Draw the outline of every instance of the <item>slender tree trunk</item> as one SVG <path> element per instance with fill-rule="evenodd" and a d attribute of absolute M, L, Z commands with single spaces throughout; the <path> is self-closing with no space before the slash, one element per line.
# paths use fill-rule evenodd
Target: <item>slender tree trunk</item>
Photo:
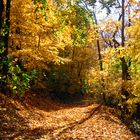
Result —
<path fill-rule="evenodd" d="M 2 50 L 3 46 L 3 38 L 2 31 L 3 19 L 3 15 L 4 7 L 3 0 L 0 0 L 0 50 Z M 0 54 L 0 64 L 2 61 L 2 54 Z"/>
<path fill-rule="evenodd" d="M 0 0 L 0 49 L 2 52 L 4 45 L 4 37 L 2 33 L 3 25 L 3 19 L 4 5 L 3 0 Z M 3 64 L 2 66 L 3 55 L 4 54 L 0 53 L 0 72 L 2 75 L 3 71 Z M 0 79 L 0 90 L 3 90 L 4 84 L 3 80 Z"/>
<path fill-rule="evenodd" d="M 100 71 L 103 71 L 103 64 L 101 52 L 101 48 L 99 39 L 98 38 L 96 42 L 98 54 L 98 58 Z M 104 103 L 106 103 L 105 90 L 104 91 L 105 87 L 104 80 L 103 76 L 101 76 L 101 86 L 103 90 L 102 91 L 102 98 Z M 98 24 L 97 17 L 96 16 L 96 12 L 94 10 L 96 9 L 94 9 L 92 15 L 94 19 L 93 23 L 94 22 L 97 26 Z M 85 6 L 88 11 L 90 11 L 86 3 L 85 2 Z M 98 31 L 97 29 L 97 33 L 100 33 Z"/>
<path fill-rule="evenodd" d="M 122 22 L 121 37 L 122 40 L 121 41 L 121 46 L 124 47 L 125 47 L 125 33 L 124 35 L 125 27 L 125 0 L 122 0 Z M 125 81 L 129 80 L 130 79 L 130 75 L 128 71 L 128 66 L 124 56 L 121 58 L 122 66 L 122 80 Z M 125 95 L 127 98 L 129 95 L 129 94 L 127 90 L 127 89 L 124 88 L 122 83 L 122 95 Z"/>
<path fill-rule="evenodd" d="M 103 71 L 103 66 L 101 53 L 100 44 L 99 40 L 97 40 L 97 46 L 98 52 L 98 56 L 100 68 L 101 71 Z"/>
<path fill-rule="evenodd" d="M 101 52 L 101 48 L 99 38 L 96 43 L 97 44 L 98 58 L 101 72 L 103 69 L 103 65 Z M 93 21 L 97 26 L 98 24 L 98 23 L 95 11 L 93 9 L 93 11 L 92 15 L 94 19 Z M 87 4 L 85 2 L 85 9 L 86 7 L 87 11 L 90 11 L 90 9 L 89 9 Z M 98 29 L 97 32 L 98 34 Z"/>
<path fill-rule="evenodd" d="M 125 39 L 124 34 L 125 24 L 124 26 L 125 20 L 125 9 L 124 8 L 125 0 L 122 0 L 122 23 L 121 36 L 121 40 L 122 38 L 121 43 L 122 47 L 124 47 L 124 43 Z"/>
<path fill-rule="evenodd" d="M 124 47 L 125 38 L 124 35 L 124 31 L 125 27 L 124 23 L 125 21 L 125 17 L 124 6 L 125 0 L 122 0 L 122 23 L 121 36 L 121 40 L 122 38 L 121 42 L 121 46 Z M 126 73 L 127 69 L 125 61 L 125 58 L 123 57 L 121 58 L 122 64 L 122 80 L 126 80 Z"/>
<path fill-rule="evenodd" d="M 3 0 L 0 0 L 0 49 L 2 52 L 3 48 L 3 42 L 4 44 L 3 40 L 2 29 L 3 21 L 3 17 L 4 7 Z M 3 68 L 2 63 L 2 55 L 0 52 L 0 73 L 2 73 L 2 66 Z M 0 91 L 2 88 L 3 82 L 0 78 Z"/>
<path fill-rule="evenodd" d="M 1 59 L 3 63 L 2 66 L 2 73 L 5 77 L 2 82 L 1 85 L 2 83 L 2 91 L 6 93 L 7 89 L 6 86 L 7 88 L 7 83 L 6 81 L 8 73 L 8 43 L 9 37 L 10 23 L 10 6 L 11 0 L 7 0 L 6 3 L 6 18 L 5 16 L 6 20 L 4 28 L 4 31 L 5 35 L 3 37 L 2 42 L 2 46 L 4 51 L 1 56 Z"/>
<path fill-rule="evenodd" d="M 121 37 L 122 40 L 121 41 L 121 46 L 124 47 L 125 47 L 125 38 L 124 34 L 125 28 L 125 7 L 124 3 L 125 5 L 125 0 L 122 0 L 122 22 Z M 125 57 L 123 57 L 121 58 L 122 66 L 122 80 L 128 80 L 130 76 L 129 77 L 128 66 L 126 62 Z"/>
<path fill-rule="evenodd" d="M 5 27 L 6 33 L 4 37 L 4 49 L 3 56 L 6 60 L 5 61 L 9 58 L 7 58 L 8 52 L 8 45 L 9 37 L 10 23 L 10 6 L 11 0 L 7 0 L 6 7 L 6 22 Z M 7 75 L 8 70 L 8 66 L 7 63 L 4 63 L 3 68 L 3 74 Z"/>
<path fill-rule="evenodd" d="M 128 70 L 128 66 L 126 62 L 125 57 L 123 57 L 121 58 L 122 66 L 122 80 L 127 81 L 125 80 L 129 80 L 129 76 L 130 78 Z"/>
<path fill-rule="evenodd" d="M 8 45 L 9 37 L 10 23 L 10 6 L 11 0 L 7 0 L 6 7 L 6 23 L 5 27 L 6 29 L 6 33 L 4 39 L 4 45 L 5 43 L 4 48 L 5 46 L 4 56 L 7 56 L 8 54 Z"/>
<path fill-rule="evenodd" d="M 4 8 L 3 0 L 0 0 L 0 31 L 2 28 L 2 16 Z"/>
<path fill-rule="evenodd" d="M 99 63 L 100 69 L 100 71 L 103 71 L 103 65 L 101 52 L 101 48 L 99 38 L 96 43 L 97 44 L 98 56 Z M 102 75 L 101 77 L 101 84 L 103 91 L 102 89 L 102 94 L 103 102 L 106 103 L 106 98 L 104 90 L 105 88 L 104 79 Z M 97 17 L 96 16 L 95 12 L 93 12 L 93 14 L 94 20 L 96 25 L 98 25 Z M 98 29 L 97 32 L 98 34 Z"/>
<path fill-rule="evenodd" d="M 103 70 L 103 66 L 101 52 L 101 48 L 99 40 L 99 38 L 96 43 L 97 44 L 98 56 L 98 57 L 100 68 L 101 72 Z M 94 20 L 96 25 L 98 25 L 97 18 L 95 12 L 93 12 Z M 98 31 L 97 30 L 97 32 L 98 32 Z"/>
<path fill-rule="evenodd" d="M 131 10 L 130 9 L 131 5 L 129 1 L 128 4 L 128 22 L 129 20 L 128 27 L 132 26 L 131 25 L 131 16 L 130 18 L 131 14 Z"/>

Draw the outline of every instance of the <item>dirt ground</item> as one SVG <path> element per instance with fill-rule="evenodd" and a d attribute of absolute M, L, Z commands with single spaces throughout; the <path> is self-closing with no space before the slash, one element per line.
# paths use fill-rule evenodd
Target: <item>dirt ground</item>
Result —
<path fill-rule="evenodd" d="M 54 101 L 49 97 L 44 94 L 37 93 L 33 93 L 29 92 L 31 93 L 27 93 L 26 98 L 22 100 L 11 99 L 4 95 L 0 93 L 0 139 L 5 140 L 64 140 L 140 140 L 140 137 L 134 135 L 121 121 L 117 116 L 115 109 L 105 106 L 98 104 L 64 104 Z"/>

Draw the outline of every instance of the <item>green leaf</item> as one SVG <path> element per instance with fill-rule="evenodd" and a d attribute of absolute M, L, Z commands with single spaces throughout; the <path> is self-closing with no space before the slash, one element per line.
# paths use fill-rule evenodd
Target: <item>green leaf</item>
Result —
<path fill-rule="evenodd" d="M 15 74 L 13 77 L 13 81 L 17 81 L 18 79 L 18 78 Z"/>

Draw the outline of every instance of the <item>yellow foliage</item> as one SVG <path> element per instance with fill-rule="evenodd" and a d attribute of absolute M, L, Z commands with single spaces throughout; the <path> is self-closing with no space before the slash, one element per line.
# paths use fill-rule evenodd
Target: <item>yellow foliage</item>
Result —
<path fill-rule="evenodd" d="M 61 64 L 59 63 L 69 62 L 69 58 L 64 57 L 60 55 L 60 51 L 65 51 L 65 47 L 69 47 L 71 50 L 73 46 L 73 40 L 72 35 L 77 29 L 77 25 L 80 21 L 77 20 L 77 16 L 76 11 L 74 7 L 71 8 L 71 10 L 65 8 L 64 10 L 59 10 L 59 9 L 56 4 L 52 1 L 51 0 L 47 1 L 47 5 L 46 7 L 42 9 L 43 5 L 39 2 L 35 4 L 30 0 L 12 0 L 11 4 L 10 31 L 9 43 L 10 47 L 9 48 L 9 52 L 12 56 L 17 57 L 25 61 L 28 68 L 39 67 L 44 67 L 45 64 L 47 69 L 47 64 L 51 63 L 52 62 L 55 64 Z M 95 41 L 97 37 L 97 35 L 93 24 L 93 27 L 88 27 L 91 29 L 89 29 L 85 26 L 82 27 L 83 31 L 86 32 L 87 36 L 87 41 L 86 46 L 83 45 L 85 47 L 93 47 L 95 45 Z M 86 48 L 88 49 L 83 49 L 85 50 L 79 53 L 83 53 L 81 58 L 80 59 L 84 56 L 88 57 L 91 57 L 91 53 L 92 55 L 95 50 L 90 49 Z M 80 40 L 80 34 L 77 33 L 77 40 Z M 65 5 L 66 1 L 60 1 Z M 79 16 L 80 20 L 84 18 L 81 16 Z M 67 14 L 64 13 L 66 10 Z M 91 50 L 93 51 L 88 51 Z M 82 42 L 81 45 L 82 46 Z M 89 52 L 89 56 L 88 55 Z"/>
<path fill-rule="evenodd" d="M 134 60 L 139 60 L 140 56 L 140 50 L 139 52 L 140 48 L 140 19 L 136 19 L 133 21 L 133 25 L 127 29 L 127 31 L 129 38 L 127 42 L 126 42 L 128 46 L 126 50 L 125 50 L 127 55 L 129 56 Z"/>

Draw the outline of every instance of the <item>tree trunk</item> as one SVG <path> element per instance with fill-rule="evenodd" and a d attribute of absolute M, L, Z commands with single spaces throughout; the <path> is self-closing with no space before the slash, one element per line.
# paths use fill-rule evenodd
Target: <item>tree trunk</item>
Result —
<path fill-rule="evenodd" d="M 96 45 L 97 43 L 98 56 L 98 57 L 100 68 L 101 72 L 103 69 L 102 58 L 101 53 L 101 49 L 99 40 L 97 40 Z M 98 25 L 98 24 L 95 12 L 93 12 L 94 20 L 96 25 Z M 97 31 L 98 33 L 98 30 Z"/>
<path fill-rule="evenodd" d="M 3 19 L 3 15 L 4 7 L 3 0 L 0 0 L 0 51 L 2 51 L 3 47 L 3 38 L 2 31 Z M 2 55 L 0 52 L 0 73 L 2 73 Z M 0 78 L 0 90 L 2 86 L 2 81 Z"/>
<path fill-rule="evenodd" d="M 5 43 L 4 48 L 5 46 L 4 56 L 7 56 L 8 54 L 8 43 L 9 37 L 10 23 L 10 6 L 11 0 L 7 0 L 6 7 L 6 23 L 5 27 L 6 29 L 6 33 L 4 39 L 4 45 Z"/>
<path fill-rule="evenodd" d="M 1 68 L 2 74 L 4 77 L 3 81 L 1 81 L 1 88 L 3 89 L 1 89 L 5 94 L 7 91 L 7 83 L 6 81 L 8 73 L 8 42 L 9 38 L 10 22 L 10 6 L 11 0 L 7 0 L 6 3 L 6 18 L 5 16 L 6 20 L 5 24 L 2 28 L 2 23 L 1 25 L 1 29 L 4 28 L 4 34 L 6 35 L 2 36 L 1 34 L 1 40 L 0 38 L 1 44 L 1 49 L 3 49 L 4 50 L 2 54 L 1 55 L 1 59 L 0 57 L 2 64 L 2 70 Z M 2 21 L 2 16 L 3 10 L 1 10 L 2 12 L 0 13 L 1 15 L 1 19 Z M 0 1 L 3 6 L 3 0 Z M 4 6 L 3 7 L 4 9 Z"/>
<path fill-rule="evenodd" d="M 122 38 L 121 42 L 121 46 L 124 47 L 125 38 L 124 35 L 124 31 L 125 27 L 124 23 L 125 19 L 125 15 L 124 8 L 125 0 L 122 0 L 122 23 L 121 36 L 121 40 Z M 121 58 L 122 66 L 122 80 L 126 80 L 127 76 L 126 78 L 126 73 L 127 69 L 125 59 L 124 57 Z"/>
<path fill-rule="evenodd" d="M 123 81 L 128 80 L 130 79 L 130 76 L 128 70 L 128 66 L 126 62 L 124 57 L 121 58 L 122 66 L 122 80 L 125 80 Z"/>
<path fill-rule="evenodd" d="M 3 0 L 0 0 L 0 50 L 4 49 L 3 48 L 3 40 L 2 29 L 3 19 L 3 15 L 4 7 Z M 2 61 L 2 54 L 0 54 L 0 64 Z"/>
<path fill-rule="evenodd" d="M 5 60 L 6 62 L 8 58 L 8 43 L 9 37 L 10 23 L 10 6 L 11 0 L 7 0 L 6 7 L 6 22 L 5 27 L 6 33 L 4 37 L 4 48 L 3 57 Z M 8 70 L 8 66 L 7 62 L 3 64 L 3 74 L 6 75 L 7 75 Z"/>
<path fill-rule="evenodd" d="M 125 0 L 122 0 L 122 22 L 121 37 L 122 40 L 121 41 L 121 46 L 124 47 L 125 47 L 125 35 L 124 37 L 125 33 L 124 35 L 125 27 Z M 124 56 L 121 58 L 122 66 L 122 80 L 125 81 L 129 80 L 130 78 L 130 76 L 128 70 L 128 66 Z M 129 95 L 129 94 L 127 90 L 127 89 L 124 88 L 122 83 L 122 91 L 121 91 L 123 96 L 124 94 L 127 98 Z"/>
<path fill-rule="evenodd" d="M 3 0 L 0 0 L 0 31 L 2 28 L 2 16 L 4 8 Z"/>
<path fill-rule="evenodd" d="M 125 38 L 124 34 L 125 28 L 125 7 L 124 3 L 125 5 L 125 0 L 122 0 L 122 22 L 121 37 L 122 40 L 121 41 L 121 46 L 124 47 L 125 47 Z M 129 80 L 129 76 L 130 78 L 128 70 L 128 66 L 126 62 L 125 57 L 123 57 L 121 58 L 122 66 L 122 80 L 126 81 L 124 80 Z"/>
<path fill-rule="evenodd" d="M 101 48 L 99 38 L 96 43 L 97 44 L 98 56 L 99 63 L 100 69 L 100 71 L 103 71 L 103 65 L 101 52 Z M 101 82 L 102 90 L 102 94 L 103 102 L 106 103 L 106 97 L 105 93 L 104 89 L 105 91 L 105 86 L 103 76 L 101 76 Z M 96 25 L 98 25 L 97 17 L 96 16 L 95 12 L 93 12 L 94 20 Z M 98 34 L 98 29 L 97 32 Z"/>

